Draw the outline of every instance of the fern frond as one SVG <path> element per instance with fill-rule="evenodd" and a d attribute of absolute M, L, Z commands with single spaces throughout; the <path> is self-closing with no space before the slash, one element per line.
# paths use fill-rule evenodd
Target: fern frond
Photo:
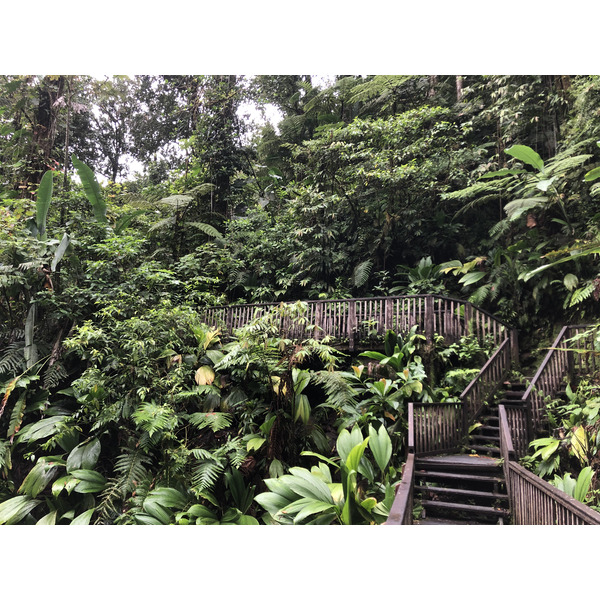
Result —
<path fill-rule="evenodd" d="M 213 459 L 199 463 L 193 470 L 192 481 L 193 487 L 202 491 L 212 489 L 217 481 L 224 471 L 225 465 Z"/>
<path fill-rule="evenodd" d="M 169 227 L 174 225 L 176 221 L 176 217 L 168 217 L 158 221 L 154 224 L 148 229 L 149 232 L 153 232 L 161 229 Z"/>
<path fill-rule="evenodd" d="M 594 291 L 596 286 L 593 282 L 589 282 L 589 283 L 581 288 L 574 290 L 569 303 L 569 307 L 572 307 L 590 298 Z"/>
<path fill-rule="evenodd" d="M 187 195 L 182 195 L 176 194 L 159 200 L 159 204 L 164 204 L 173 208 L 177 210 L 185 207 L 190 204 L 194 197 Z"/>
<path fill-rule="evenodd" d="M 122 504 L 126 499 L 128 495 L 139 492 L 142 485 L 150 479 L 149 474 L 144 464 L 151 461 L 139 447 L 134 449 L 122 448 L 121 453 L 116 460 L 114 468 L 119 476 L 108 480 L 106 488 L 99 494 L 102 500 L 98 507 L 99 514 L 104 521 L 113 522 L 122 512 Z"/>
<path fill-rule="evenodd" d="M 55 387 L 62 381 L 67 378 L 68 374 L 65 368 L 60 361 L 58 361 L 49 366 L 44 375 L 43 380 L 43 389 L 50 389 Z"/>
<path fill-rule="evenodd" d="M 132 415 L 133 421 L 144 431 L 151 437 L 154 433 L 167 430 L 172 430 L 177 424 L 178 418 L 171 406 L 165 404 L 159 405 L 152 402 L 143 402 Z"/>
<path fill-rule="evenodd" d="M 222 234 L 215 228 L 207 223 L 199 222 L 188 222 L 184 225 L 194 227 L 198 229 L 210 237 L 217 238 L 223 238 Z"/>
<path fill-rule="evenodd" d="M 208 427 L 214 432 L 217 432 L 230 426 L 233 418 L 230 413 L 218 412 L 200 412 L 192 414 L 186 417 L 190 422 L 201 430 Z"/>
<path fill-rule="evenodd" d="M 360 288 L 367 282 L 370 275 L 373 264 L 373 260 L 369 259 L 359 263 L 354 269 L 351 278 L 351 284 L 353 287 Z"/>
<path fill-rule="evenodd" d="M 26 367 L 26 363 L 24 353 L 24 342 L 12 342 L 6 349 L 0 360 L 0 374 L 5 373 L 12 373 L 23 372 Z"/>
<path fill-rule="evenodd" d="M 355 406 L 357 403 L 358 392 L 349 380 L 350 374 L 337 371 L 320 371 L 312 374 L 312 380 L 323 388 L 327 397 L 325 404 L 339 411 L 343 406 L 348 405 Z"/>

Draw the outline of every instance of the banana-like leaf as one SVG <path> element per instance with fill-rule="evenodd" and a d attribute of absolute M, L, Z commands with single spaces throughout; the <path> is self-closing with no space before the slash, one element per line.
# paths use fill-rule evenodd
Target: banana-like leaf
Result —
<path fill-rule="evenodd" d="M 85 194 L 92 207 L 96 220 L 102 224 L 108 224 L 106 213 L 107 207 L 102 195 L 100 186 L 92 169 L 72 155 L 71 160 L 81 180 Z"/>
<path fill-rule="evenodd" d="M 38 232 L 38 236 L 40 240 L 46 240 L 46 219 L 52 197 L 53 187 L 53 171 L 47 171 L 43 176 L 38 189 L 36 203 L 36 225 Z"/>
<path fill-rule="evenodd" d="M 34 332 L 36 317 L 36 305 L 32 304 L 29 309 L 25 324 L 25 348 L 24 350 L 28 370 L 37 362 L 37 346 L 34 342 Z"/>
<path fill-rule="evenodd" d="M 529 147 L 524 145 L 515 145 L 510 148 L 506 149 L 505 152 L 516 159 L 532 166 L 539 171 L 543 171 L 544 167 L 544 162 L 539 155 L 539 154 Z"/>
<path fill-rule="evenodd" d="M 55 271 L 58 264 L 64 255 L 70 243 L 70 238 L 67 233 L 65 233 L 60 243 L 55 252 L 51 265 L 51 270 Z"/>

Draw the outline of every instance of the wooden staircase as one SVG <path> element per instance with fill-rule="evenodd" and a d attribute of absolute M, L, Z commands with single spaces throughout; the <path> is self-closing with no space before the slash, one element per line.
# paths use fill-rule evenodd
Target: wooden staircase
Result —
<path fill-rule="evenodd" d="M 500 446 L 498 404 L 520 404 L 528 383 L 505 382 L 501 391 L 501 397 L 493 403 L 486 405 L 477 420 L 476 427 L 472 428 L 464 454 L 442 455 L 415 458 L 415 493 L 416 505 L 422 507 L 422 514 L 413 524 L 507 524 L 510 520 L 508 499 L 500 457 Z"/>

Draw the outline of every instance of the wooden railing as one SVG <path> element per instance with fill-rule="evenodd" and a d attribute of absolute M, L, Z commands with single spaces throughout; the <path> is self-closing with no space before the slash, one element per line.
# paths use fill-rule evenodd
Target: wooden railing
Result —
<path fill-rule="evenodd" d="M 435 334 L 441 335 L 449 342 L 458 341 L 462 335 L 473 335 L 482 341 L 489 337 L 497 347 L 507 336 L 513 338 L 514 359 L 518 358 L 515 330 L 489 313 L 465 301 L 438 295 L 414 295 L 332 300 L 310 300 L 301 303 L 305 308 L 303 325 L 296 324 L 295 334 L 299 337 L 308 333 L 313 337 L 331 336 L 339 340 L 347 340 L 351 350 L 359 343 L 369 339 L 373 334 L 382 335 L 390 329 L 398 333 L 405 333 L 415 324 L 431 343 Z M 263 315 L 280 303 L 260 303 L 204 308 L 203 315 L 206 323 L 229 333 L 249 323 L 253 318 Z M 289 324 L 281 321 L 281 332 L 289 334 Z"/>
<path fill-rule="evenodd" d="M 499 409 L 500 435 L 500 446 L 504 472 L 510 507 L 512 524 L 517 525 L 557 525 L 600 524 L 600 513 L 596 512 L 527 470 L 516 461 L 517 454 L 512 441 L 511 427 L 507 411 L 508 407 L 501 405 Z"/>
<path fill-rule="evenodd" d="M 594 347 L 594 341 L 590 336 L 582 337 L 570 344 L 569 339 L 589 331 L 590 326 L 585 325 L 563 326 L 533 378 L 523 397 L 524 402 L 530 412 L 530 418 L 532 429 L 531 435 L 542 428 L 546 420 L 546 399 L 555 397 L 563 385 L 568 375 L 588 373 L 597 371 L 599 366 L 598 355 Z"/>
<path fill-rule="evenodd" d="M 483 408 L 485 402 L 491 398 L 502 384 L 503 379 L 510 369 L 511 365 L 511 338 L 506 338 L 497 349 L 482 368 L 475 378 L 471 381 L 462 393 L 460 397 L 465 406 L 465 420 L 469 422 L 476 418 Z"/>
<path fill-rule="evenodd" d="M 397 487 L 395 497 L 387 519 L 384 524 L 389 525 L 412 525 L 413 521 L 412 513 L 413 507 L 414 474 L 415 470 L 415 454 L 409 451 L 403 470 L 402 478 Z"/>
<path fill-rule="evenodd" d="M 408 408 L 408 452 L 414 451 L 415 455 L 423 455 L 457 451 L 461 448 L 465 434 L 465 415 L 463 403 L 447 402 L 449 403 L 409 403 Z"/>

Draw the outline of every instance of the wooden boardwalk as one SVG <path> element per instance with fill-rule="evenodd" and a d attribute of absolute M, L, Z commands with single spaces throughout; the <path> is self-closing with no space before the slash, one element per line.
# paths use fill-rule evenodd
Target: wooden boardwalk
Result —
<path fill-rule="evenodd" d="M 237 329 L 249 324 L 253 319 L 270 314 L 278 314 L 280 332 L 284 336 L 298 339 L 309 337 L 318 339 L 328 336 L 348 345 L 351 351 L 359 344 L 373 342 L 373 336 L 383 336 L 388 329 L 402 335 L 415 326 L 430 344 L 438 334 L 451 344 L 464 336 L 473 335 L 482 341 L 491 340 L 496 348 L 507 338 L 511 337 L 513 349 L 517 348 L 517 332 L 498 318 L 466 301 L 439 295 L 410 295 L 381 297 L 299 301 L 301 302 L 248 304 L 209 307 L 201 311 L 207 324 L 219 328 L 230 335 Z"/>

